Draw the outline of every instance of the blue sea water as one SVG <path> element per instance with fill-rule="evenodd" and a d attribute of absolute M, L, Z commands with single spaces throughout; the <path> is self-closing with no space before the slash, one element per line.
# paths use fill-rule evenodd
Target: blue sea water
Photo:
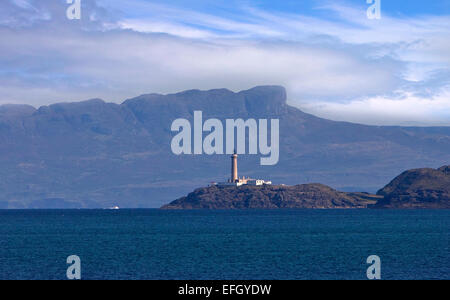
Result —
<path fill-rule="evenodd" d="M 450 210 L 289 210 L 255 211 L 173 211 L 151 210 L 39 210 L 0 211 L 0 279 L 65 279 L 67 267 L 66 258 L 71 255 L 78 255 L 81 259 L 82 279 L 236 279 L 366 279 L 367 257 L 371 255 L 379 255 L 381 262 L 382 279 L 450 279 Z"/>

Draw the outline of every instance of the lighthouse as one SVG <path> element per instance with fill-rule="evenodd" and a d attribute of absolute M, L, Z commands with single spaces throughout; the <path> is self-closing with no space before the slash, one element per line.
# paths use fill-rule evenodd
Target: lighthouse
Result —
<path fill-rule="evenodd" d="M 246 185 L 253 186 L 258 186 L 271 185 L 272 183 L 271 181 L 267 181 L 260 179 L 252 179 L 249 177 L 243 176 L 245 177 L 239 178 L 238 175 L 238 155 L 236 151 L 236 149 L 231 157 L 231 177 L 226 182 L 212 183 L 212 185 L 215 185 L 221 187 L 229 187 L 231 186 L 238 187 Z"/>
<path fill-rule="evenodd" d="M 237 160 L 238 156 L 236 152 L 236 150 L 233 155 L 231 157 L 232 161 L 231 170 L 231 182 L 237 182 L 239 181 L 238 172 L 238 167 Z"/>

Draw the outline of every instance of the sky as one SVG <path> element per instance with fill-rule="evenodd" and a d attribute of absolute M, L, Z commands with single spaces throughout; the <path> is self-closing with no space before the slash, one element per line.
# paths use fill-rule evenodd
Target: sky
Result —
<path fill-rule="evenodd" d="M 100 98 L 108 102 L 120 103 L 129 98 L 148 93 L 174 93 L 189 89 L 203 89 L 225 88 L 238 91 L 261 85 L 283 85 L 288 93 L 288 103 L 305 111 L 328 119 L 376 125 L 412 125 L 423 126 L 450 125 L 450 0 L 424 1 L 378 0 L 381 4 L 381 19 L 367 18 L 368 0 L 335 1 L 331 0 L 280 1 L 254 0 L 81 0 L 81 20 L 69 20 L 65 12 L 70 5 L 64 0 L 1 0 L 0 5 L 0 104 L 28 104 L 37 107 L 54 103 Z"/>

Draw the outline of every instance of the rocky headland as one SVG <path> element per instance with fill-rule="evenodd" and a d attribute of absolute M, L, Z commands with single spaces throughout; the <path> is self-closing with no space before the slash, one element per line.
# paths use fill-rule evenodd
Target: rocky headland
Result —
<path fill-rule="evenodd" d="M 413 209 L 450 209 L 450 165 L 437 169 L 418 169 L 406 171 L 395 179 L 375 195 L 364 193 L 351 193 L 341 192 L 321 184 L 307 184 L 291 186 L 276 185 L 229 187 L 212 186 L 198 189 L 184 197 L 162 207 L 164 209 L 347 209 L 358 208 Z"/>

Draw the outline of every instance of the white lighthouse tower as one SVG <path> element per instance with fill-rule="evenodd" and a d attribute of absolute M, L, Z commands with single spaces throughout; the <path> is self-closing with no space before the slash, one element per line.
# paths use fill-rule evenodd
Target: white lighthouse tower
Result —
<path fill-rule="evenodd" d="M 236 151 L 234 151 L 234 153 L 231 157 L 231 175 L 227 182 L 214 183 L 214 185 L 221 186 L 237 186 L 237 187 L 245 185 L 252 185 L 256 186 L 271 185 L 272 183 L 271 181 L 267 181 L 259 179 L 253 179 L 246 177 L 239 178 L 238 173 L 238 155 Z"/>
<path fill-rule="evenodd" d="M 231 181 L 232 183 L 239 182 L 238 171 L 238 161 L 237 163 L 238 156 L 236 152 L 236 150 L 233 155 L 231 157 L 232 161 L 231 162 Z"/>

